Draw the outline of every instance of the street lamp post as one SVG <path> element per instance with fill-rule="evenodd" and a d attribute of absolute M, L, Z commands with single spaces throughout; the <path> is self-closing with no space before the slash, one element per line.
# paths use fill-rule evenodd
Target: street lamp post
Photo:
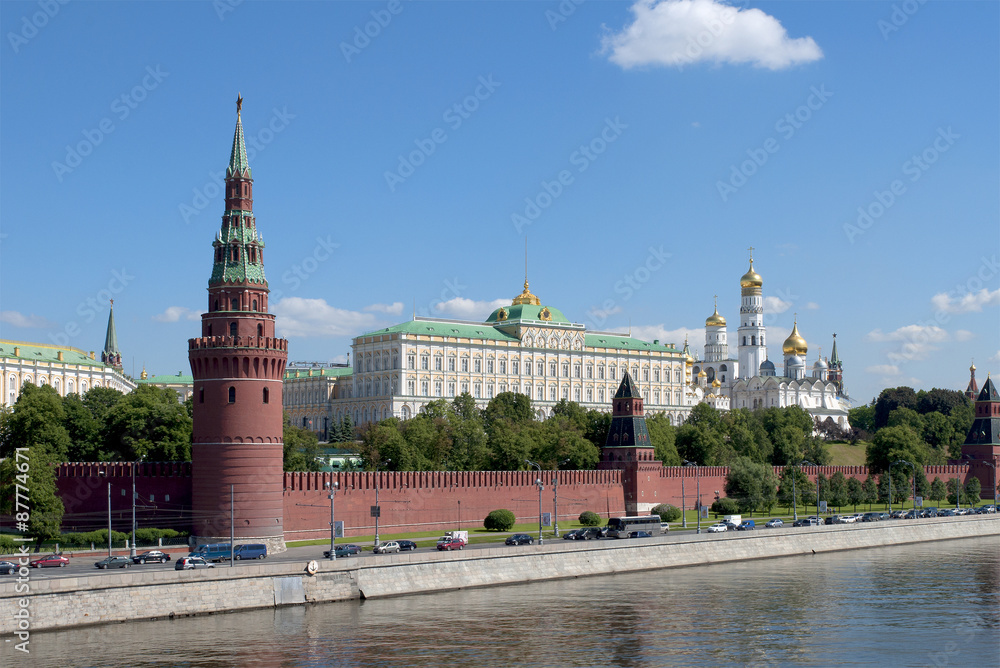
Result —
<path fill-rule="evenodd" d="M 819 472 L 817 472 L 816 480 L 817 494 L 817 511 L 816 515 L 817 519 L 820 519 L 820 487 Z M 806 466 L 819 466 L 808 461 L 805 460 L 800 463 L 799 467 Z M 793 477 L 794 480 L 794 474 Z"/>
<path fill-rule="evenodd" d="M 553 475 L 552 482 L 554 498 L 554 537 L 559 539 L 558 518 L 558 469 Z M 559 463 L 559 467 L 569 462 L 571 459 L 565 459 Z"/>
<path fill-rule="evenodd" d="M 379 467 L 377 464 L 375 472 L 376 476 L 375 491 L 375 529 L 374 546 L 377 547 L 380 545 L 379 527 L 380 512 L 379 499 L 379 490 L 378 479 Z M 383 465 L 387 465 L 392 462 L 390 458 L 381 463 Z"/>
<path fill-rule="evenodd" d="M 539 544 L 543 544 L 542 531 L 543 523 L 542 512 L 542 494 L 544 487 L 541 478 L 541 469 L 540 465 L 529 460 L 524 460 L 528 465 L 537 469 L 539 473 L 538 477 L 536 479 L 535 483 L 538 487 L 539 493 L 539 536 L 538 540 Z"/>
<path fill-rule="evenodd" d="M 339 482 L 333 482 L 331 483 L 326 483 L 325 487 L 329 490 L 329 494 L 331 513 L 331 520 L 330 525 L 331 529 L 330 538 L 330 552 L 329 559 L 335 559 L 335 535 L 336 531 L 335 526 L 335 517 L 334 496 L 335 492 L 339 487 Z"/>
<path fill-rule="evenodd" d="M 132 529 L 131 542 L 130 557 L 136 557 L 136 548 L 135 546 L 136 540 L 136 483 L 135 470 L 136 466 L 142 459 L 140 457 L 140 460 L 132 462 Z"/>
<path fill-rule="evenodd" d="M 108 491 L 107 496 L 108 504 L 108 557 L 112 556 L 112 519 L 111 496 L 111 484 L 109 480 L 107 484 Z M 106 470 L 99 470 L 99 477 L 111 477 Z"/>
<path fill-rule="evenodd" d="M 797 514 L 797 510 L 796 477 L 796 467 L 794 464 L 792 467 L 792 473 L 793 497 L 793 522 L 798 520 Z"/>

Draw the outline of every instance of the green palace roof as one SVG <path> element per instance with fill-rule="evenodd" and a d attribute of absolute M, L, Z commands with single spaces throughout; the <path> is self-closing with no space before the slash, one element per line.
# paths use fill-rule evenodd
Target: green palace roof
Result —
<path fill-rule="evenodd" d="M 522 304 L 507 306 L 496 309 L 485 321 L 492 324 L 506 324 L 521 321 L 530 321 L 543 322 L 547 324 L 572 324 L 559 309 L 544 305 Z"/>
<path fill-rule="evenodd" d="M 89 354 L 76 348 L 7 340 L 0 340 L 0 358 L 15 359 L 20 359 L 28 361 L 59 364 L 82 365 L 97 367 L 104 367 L 108 366 L 98 360 L 90 358 Z M 59 353 L 63 354 L 63 359 L 59 360 Z"/>
<path fill-rule="evenodd" d="M 432 336 L 440 336 L 509 341 L 518 341 L 519 339 L 515 336 L 496 329 L 490 324 L 477 324 L 430 320 L 412 320 L 394 326 L 366 333 L 357 338 L 397 333 L 406 334 Z"/>
<path fill-rule="evenodd" d="M 327 377 L 339 377 L 353 375 L 353 367 L 321 367 L 319 368 L 310 368 L 286 369 L 284 377 L 285 380 Z"/>
<path fill-rule="evenodd" d="M 174 375 L 159 375 L 149 376 L 145 379 L 141 379 L 136 382 L 143 384 L 193 384 L 193 375 L 185 375 L 179 372 Z"/>
<path fill-rule="evenodd" d="M 612 334 L 598 333 L 596 334 L 585 334 L 585 345 L 590 348 L 610 348 L 627 350 L 648 351 L 662 351 L 667 352 L 680 353 L 673 344 L 667 345 L 647 342 L 627 336 Z"/>

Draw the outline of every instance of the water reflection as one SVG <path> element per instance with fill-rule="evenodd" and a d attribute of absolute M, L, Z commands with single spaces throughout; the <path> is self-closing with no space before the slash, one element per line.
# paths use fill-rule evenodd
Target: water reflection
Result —
<path fill-rule="evenodd" d="M 31 662 L 8 663 L 10 647 L 2 647 L 2 665 L 214 668 L 218 666 L 508 666 L 645 666 L 790 665 L 998 665 L 997 631 L 1000 626 L 1000 537 L 995 537 L 717 565 L 385 599 L 96 627 L 33 635 Z"/>

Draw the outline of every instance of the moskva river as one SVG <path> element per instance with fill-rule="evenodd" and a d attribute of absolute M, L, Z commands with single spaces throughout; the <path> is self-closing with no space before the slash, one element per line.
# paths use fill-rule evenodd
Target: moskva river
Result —
<path fill-rule="evenodd" d="M 322 666 L 528 666 L 945 666 L 984 667 L 1000 665 L 1000 536 L 906 546 L 657 571 L 365 601 L 113 625 L 31 635 L 31 656 L 14 658 L 16 665 L 121 667 Z M 5 667 L 14 654 L 4 647 Z"/>

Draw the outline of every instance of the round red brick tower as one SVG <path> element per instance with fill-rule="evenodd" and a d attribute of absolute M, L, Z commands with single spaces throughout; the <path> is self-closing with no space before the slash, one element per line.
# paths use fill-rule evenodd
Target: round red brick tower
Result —
<path fill-rule="evenodd" d="M 220 229 L 213 243 L 213 270 L 209 281 L 207 313 L 203 313 L 201 337 L 189 340 L 189 359 L 194 380 L 192 478 L 193 533 L 198 543 L 229 542 L 231 530 L 237 542 L 264 542 L 272 552 L 283 551 L 283 440 L 282 381 L 287 359 L 287 340 L 275 338 L 275 316 L 268 312 L 268 288 L 263 265 L 264 244 L 256 229 L 252 206 L 252 177 L 248 164 L 240 113 L 242 100 L 237 100 L 237 122 L 226 180 L 226 205 Z"/>

